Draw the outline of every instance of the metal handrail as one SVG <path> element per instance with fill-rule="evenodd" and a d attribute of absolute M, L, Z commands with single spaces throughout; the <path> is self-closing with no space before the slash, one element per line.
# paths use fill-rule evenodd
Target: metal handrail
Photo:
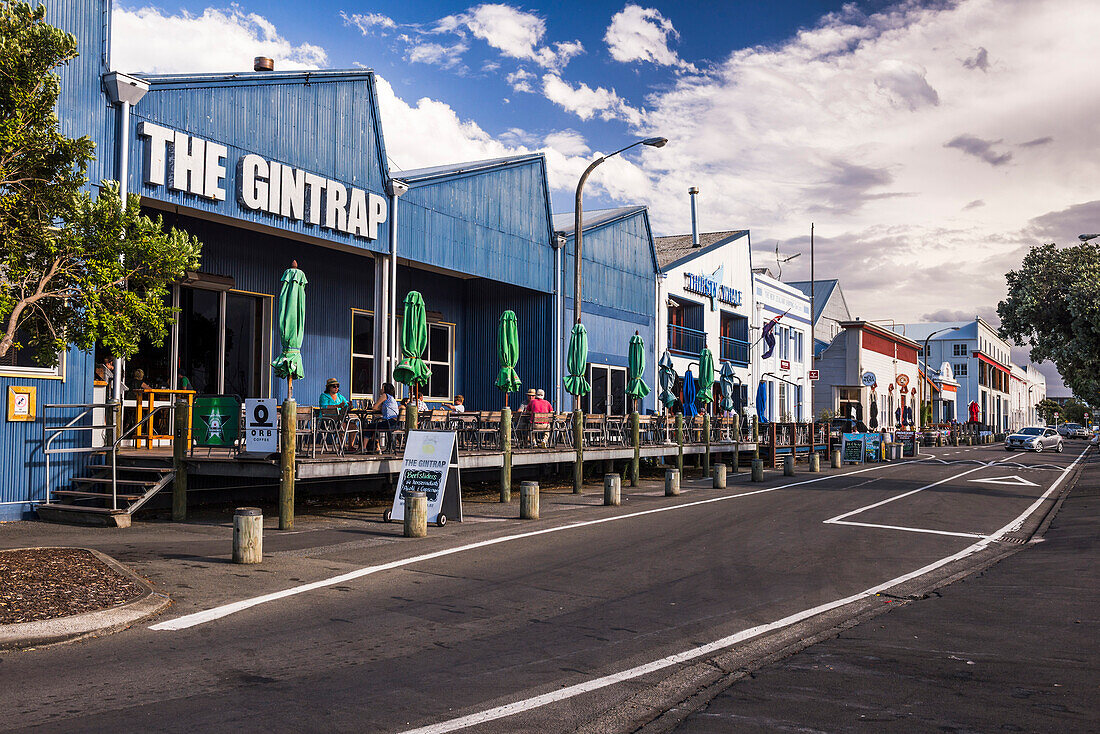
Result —
<path fill-rule="evenodd" d="M 118 429 L 113 422 L 102 425 L 79 426 L 74 425 L 91 412 L 97 409 L 109 410 L 113 416 L 117 403 L 112 402 L 106 403 L 48 404 L 43 405 L 42 439 L 43 453 L 45 457 L 45 504 L 51 504 L 51 479 L 50 456 L 55 454 L 78 453 L 93 453 L 103 449 L 99 447 L 90 447 L 51 449 L 50 447 L 58 436 L 68 432 L 77 431 L 110 430 L 114 436 Z M 46 422 L 46 411 L 53 409 L 84 409 L 64 426 L 47 427 Z"/>
<path fill-rule="evenodd" d="M 112 488 L 112 510 L 117 510 L 117 456 L 119 447 L 122 441 L 126 440 L 128 436 L 152 419 L 159 411 L 175 409 L 175 405 L 162 405 L 156 407 L 147 415 L 116 438 L 111 447 L 111 466 Z"/>

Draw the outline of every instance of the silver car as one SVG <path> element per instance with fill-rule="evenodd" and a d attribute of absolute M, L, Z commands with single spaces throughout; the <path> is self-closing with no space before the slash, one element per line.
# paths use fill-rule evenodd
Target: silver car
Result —
<path fill-rule="evenodd" d="M 1049 449 L 1061 453 L 1063 449 L 1063 439 L 1054 428 L 1034 426 L 1025 428 L 1006 437 L 1004 446 L 1006 451 L 1012 451 L 1017 449 L 1034 451 L 1038 453 Z"/>
<path fill-rule="evenodd" d="M 1083 425 L 1076 423 L 1064 423 L 1058 429 L 1058 433 L 1065 438 L 1089 438 L 1089 433 Z"/>

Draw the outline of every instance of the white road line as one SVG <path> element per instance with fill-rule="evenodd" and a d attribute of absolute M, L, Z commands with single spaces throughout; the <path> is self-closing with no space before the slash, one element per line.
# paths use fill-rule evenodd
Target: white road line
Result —
<path fill-rule="evenodd" d="M 443 734 L 506 717 L 630 680 L 708 655 L 769 632 L 789 626 L 826 612 L 869 597 L 973 554 L 985 548 L 1007 533 L 1019 528 L 1041 503 L 1048 498 L 1089 449 L 1087 447 L 1039 499 L 1008 525 L 962 550 L 911 572 L 882 583 L 855 594 L 801 611 L 770 623 L 753 627 L 703 645 L 632 668 L 537 696 L 446 721 L 406 731 L 401 734 Z"/>
<path fill-rule="evenodd" d="M 357 569 L 340 575 L 223 605 L 151 625 L 148 629 L 160 631 L 176 631 L 213 621 L 262 604 L 350 581 L 373 574 L 467 551 L 516 540 L 659 513 L 692 507 L 770 492 L 894 466 L 900 466 L 913 462 L 902 462 L 895 464 L 882 464 L 841 474 L 832 474 L 778 486 L 646 510 L 506 536 L 477 542 L 377 565 Z"/>
<path fill-rule="evenodd" d="M 830 524 L 873 528 L 941 535 L 962 537 L 979 538 L 984 538 L 988 536 L 978 533 L 971 533 L 947 531 L 891 525 L 858 522 L 854 521 L 834 520 Z"/>
<path fill-rule="evenodd" d="M 853 510 L 823 521 L 826 524 L 834 524 L 841 520 L 890 503 L 970 474 L 989 467 L 986 465 L 982 465 L 958 474 L 878 502 Z"/>

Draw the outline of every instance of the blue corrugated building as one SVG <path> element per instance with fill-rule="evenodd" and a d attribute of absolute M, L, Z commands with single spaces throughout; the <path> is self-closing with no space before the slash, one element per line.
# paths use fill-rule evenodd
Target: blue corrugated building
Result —
<path fill-rule="evenodd" d="M 78 36 L 81 56 L 62 71 L 62 93 L 58 112 L 66 135 L 89 135 L 98 145 L 90 180 L 118 179 L 141 197 L 142 209 L 194 234 L 204 243 L 202 266 L 172 290 L 179 316 L 164 344 L 143 344 L 124 367 L 127 387 L 194 388 L 198 393 L 284 398 L 285 386 L 272 375 L 274 302 L 281 272 L 295 259 L 309 278 L 304 362 L 307 378 L 294 384 L 300 405 L 317 399 L 327 377 L 336 377 L 348 397 L 371 398 L 390 372 L 402 300 L 410 289 L 422 292 L 428 312 L 429 338 L 425 357 L 434 373 L 425 400 L 444 403 L 463 393 L 470 410 L 499 408 L 504 401 L 495 387 L 497 322 L 506 308 L 519 315 L 521 355 L 517 369 L 526 387 L 543 387 L 552 398 L 560 390 L 564 345 L 572 319 L 571 224 L 553 225 L 544 156 L 538 154 L 408 171 L 389 170 L 372 72 L 367 70 L 179 75 L 108 75 L 110 21 L 108 0 L 71 0 L 49 4 L 49 21 Z M 590 331 L 590 373 L 603 392 L 586 403 L 588 410 L 621 412 L 628 339 L 637 330 L 646 340 L 652 382 L 656 263 L 646 210 L 640 206 L 586 215 L 584 265 L 584 321 Z M 40 420 L 3 425 L 0 519 L 24 518 L 45 495 Z M 105 397 L 105 387 L 95 385 L 95 367 L 106 355 L 69 351 L 58 370 L 37 370 L 18 354 L 0 369 L 0 386 L 36 386 L 36 403 L 88 404 Z M 63 472 L 54 474 L 54 489 L 82 458 L 69 455 Z M 51 423 L 74 416 L 75 410 L 53 412 Z M 120 87 L 133 104 L 117 103 Z"/>

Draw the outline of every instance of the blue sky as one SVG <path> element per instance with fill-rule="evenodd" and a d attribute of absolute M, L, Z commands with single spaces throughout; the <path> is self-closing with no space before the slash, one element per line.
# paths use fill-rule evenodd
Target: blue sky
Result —
<path fill-rule="evenodd" d="M 809 223 L 816 223 L 818 277 L 839 277 L 854 315 L 905 322 L 984 318 L 996 324 L 995 304 L 1005 295 L 1004 273 L 1017 266 L 1029 247 L 1044 242 L 1071 243 L 1078 233 L 1100 230 L 1100 156 L 1100 79 L 1089 56 L 1100 33 L 1100 4 L 1093 0 L 957 0 L 844 3 L 785 0 L 716 3 L 606 2 L 525 5 L 505 3 L 297 2 L 115 0 L 112 61 L 123 71 L 248 71 L 254 55 L 273 56 L 279 69 L 373 67 L 389 153 L 395 170 L 541 151 L 546 155 L 555 211 L 570 212 L 572 188 L 589 160 L 639 137 L 658 133 L 671 140 L 664 149 L 641 149 L 603 164 L 586 187 L 586 207 L 646 204 L 657 235 L 690 231 L 687 188 L 698 186 L 702 230 L 751 229 L 758 264 L 766 264 L 778 244 L 781 253 L 807 252 Z M 808 257 L 783 270 L 786 278 L 805 278 Z"/>

